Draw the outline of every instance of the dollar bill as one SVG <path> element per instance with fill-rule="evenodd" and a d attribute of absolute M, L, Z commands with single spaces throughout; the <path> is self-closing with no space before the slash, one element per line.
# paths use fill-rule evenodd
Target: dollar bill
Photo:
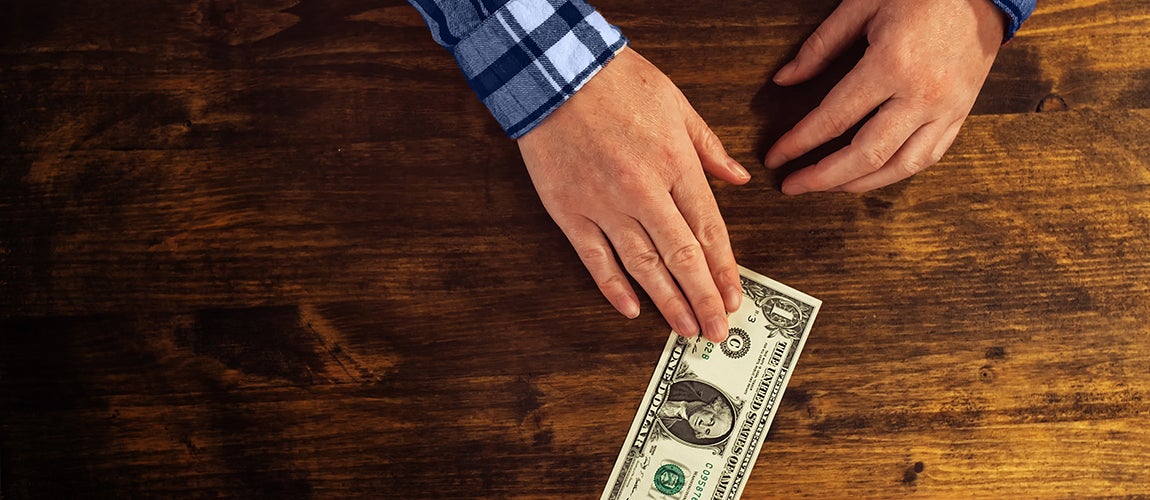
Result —
<path fill-rule="evenodd" d="M 718 345 L 699 336 L 688 340 L 672 331 L 601 498 L 607 500 L 646 498 L 737 500 L 741 495 L 822 301 L 740 266 L 744 298 L 740 309 L 729 316 L 729 337 Z"/>

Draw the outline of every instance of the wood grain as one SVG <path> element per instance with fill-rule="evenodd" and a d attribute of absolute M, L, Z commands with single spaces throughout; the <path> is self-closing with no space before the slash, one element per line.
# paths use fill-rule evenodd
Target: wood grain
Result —
<path fill-rule="evenodd" d="M 518 156 L 410 7 L 398 0 L 225 0 L 122 2 L 13 0 L 0 5 L 0 361 L 0 498 L 88 497 L 461 498 L 592 498 L 605 482 L 669 329 L 645 297 L 640 318 L 629 322 L 612 311 L 538 201 Z M 820 298 L 826 302 L 748 486 L 746 498 L 1150 496 L 1150 99 L 1150 6 L 1135 0 L 1049 0 L 1003 51 L 961 135 L 941 163 L 907 181 L 869 194 L 780 195 L 775 177 L 757 168 L 748 187 L 712 182 L 740 263 Z M 836 3 L 832 1 L 607 2 L 595 5 L 681 87 L 739 161 L 756 166 L 767 146 L 814 105 L 858 57 L 857 50 L 807 86 L 781 90 L 768 80 Z"/>

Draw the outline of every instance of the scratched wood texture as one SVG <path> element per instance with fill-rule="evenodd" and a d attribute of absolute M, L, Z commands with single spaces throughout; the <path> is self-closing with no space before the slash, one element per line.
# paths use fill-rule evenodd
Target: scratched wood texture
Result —
<path fill-rule="evenodd" d="M 669 329 L 646 300 L 642 317 L 629 322 L 611 310 L 542 208 L 517 155 L 410 7 L 400 0 L 11 0 L 0 3 L 0 497 L 8 498 L 596 497 L 609 473 Z M 786 198 L 763 169 L 746 188 L 713 183 L 741 263 L 826 301 L 744 496 L 766 497 L 1049 497 L 1150 495 L 1150 6 L 1142 0 L 1043 0 L 1036 15 L 1003 51 L 971 117 L 943 163 L 903 183 L 865 195 L 822 194 Z M 768 79 L 833 7 L 834 0 L 683 2 L 605 0 L 596 5 L 679 85 L 740 161 L 755 166 L 772 140 L 804 114 L 851 64 L 850 55 L 820 79 L 796 89 L 777 89 Z"/>

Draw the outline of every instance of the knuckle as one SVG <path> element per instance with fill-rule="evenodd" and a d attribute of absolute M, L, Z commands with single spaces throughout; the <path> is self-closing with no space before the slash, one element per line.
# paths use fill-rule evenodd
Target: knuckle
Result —
<path fill-rule="evenodd" d="M 653 203 L 657 195 L 655 188 L 667 182 L 669 166 L 678 165 L 682 163 L 679 153 L 668 147 L 661 147 L 651 150 L 646 156 L 636 157 L 622 163 L 612 171 L 610 182 L 627 197 L 630 205 L 642 205 Z"/>
<path fill-rule="evenodd" d="M 943 147 L 936 147 L 931 150 L 928 157 L 928 161 L 926 167 L 932 166 L 940 162 L 943 157 L 945 153 L 947 148 Z"/>
<path fill-rule="evenodd" d="M 823 30 L 824 28 L 820 26 L 812 34 L 803 44 L 800 50 L 800 54 L 808 56 L 816 56 L 821 54 L 825 54 L 828 46 Z"/>
<path fill-rule="evenodd" d="M 886 151 L 879 147 L 863 147 L 860 152 L 861 162 L 868 172 L 873 172 L 878 170 L 885 165 L 890 156 Z"/>
<path fill-rule="evenodd" d="M 678 268 L 685 267 L 690 267 L 698 263 L 702 256 L 702 249 L 697 243 L 688 243 L 677 248 L 667 255 L 667 262 L 670 266 Z"/>
<path fill-rule="evenodd" d="M 630 263 L 627 267 L 635 274 L 648 275 L 657 272 L 662 265 L 662 260 L 658 252 L 653 249 L 647 249 L 634 254 L 628 259 Z"/>
<path fill-rule="evenodd" d="M 733 262 L 725 262 L 713 267 L 712 274 L 714 281 L 721 286 L 728 286 L 741 287 L 741 280 L 738 268 Z"/>
<path fill-rule="evenodd" d="M 641 168 L 635 168 L 633 163 L 628 163 L 624 166 L 620 166 L 613 169 L 612 176 L 616 185 L 628 190 L 636 190 L 644 188 L 646 184 L 646 173 Z"/>
<path fill-rule="evenodd" d="M 913 40 L 900 37 L 890 40 L 880 48 L 881 54 L 884 64 L 889 69 L 890 74 L 905 75 L 917 75 L 921 77 L 925 76 L 922 57 L 919 53 L 918 42 Z"/>
<path fill-rule="evenodd" d="M 577 253 L 581 260 L 589 267 L 598 267 L 609 262 L 613 257 L 612 252 L 600 245 L 578 245 L 576 248 Z"/>
<path fill-rule="evenodd" d="M 929 105 L 946 101 L 950 99 L 950 92 L 949 83 L 945 81 L 929 81 L 921 87 L 921 99 Z"/>
<path fill-rule="evenodd" d="M 907 177 L 913 176 L 928 166 L 922 159 L 912 159 L 900 163 L 898 167 L 903 175 Z"/>
<path fill-rule="evenodd" d="M 956 76 L 949 71 L 947 65 L 941 65 L 927 66 L 924 68 L 922 64 L 917 64 L 919 73 L 926 72 L 922 76 L 922 83 L 919 87 L 922 98 L 930 102 L 940 102 L 949 100 L 953 98 L 955 93 L 955 89 L 960 87 L 956 85 Z"/>
<path fill-rule="evenodd" d="M 704 249 L 717 247 L 724 244 L 728 241 L 728 235 L 724 224 L 718 221 L 710 221 L 704 223 L 697 232 L 696 237 Z"/>
<path fill-rule="evenodd" d="M 725 306 L 720 296 L 716 293 L 712 293 L 697 301 L 695 305 L 695 309 L 698 313 L 700 317 L 713 316 L 722 316 L 725 312 Z"/>
<path fill-rule="evenodd" d="M 713 273 L 713 279 L 719 289 L 721 303 L 723 312 L 735 312 L 730 308 L 733 306 L 737 308 L 741 305 L 742 299 L 742 293 L 732 297 L 731 289 L 738 291 L 743 289 L 737 267 L 733 262 L 718 266 L 718 267 Z"/>
<path fill-rule="evenodd" d="M 689 304 L 681 294 L 676 293 L 663 297 L 651 297 L 655 303 L 657 308 L 668 316 L 678 316 L 681 311 L 691 311 Z"/>
<path fill-rule="evenodd" d="M 709 151 L 725 151 L 724 147 L 717 135 L 708 127 L 701 124 L 700 141 L 703 149 Z"/>
<path fill-rule="evenodd" d="M 904 174 L 908 177 L 916 174 L 934 165 L 941 159 L 941 152 L 936 148 L 922 155 L 904 162 L 900 166 Z"/>
<path fill-rule="evenodd" d="M 656 156 L 659 160 L 659 165 L 670 166 L 677 166 L 683 164 L 683 159 L 681 153 L 669 147 L 661 147 Z"/>
<path fill-rule="evenodd" d="M 614 297 L 623 294 L 623 285 L 627 282 L 623 274 L 611 272 L 613 273 L 602 273 L 594 275 L 594 279 L 599 289 L 607 296 Z"/>
<path fill-rule="evenodd" d="M 904 75 L 911 71 L 916 69 L 915 66 L 910 57 L 904 49 L 899 51 L 895 51 L 888 59 L 888 67 L 891 74 Z M 908 73 L 910 74 L 916 74 L 919 72 Z"/>
<path fill-rule="evenodd" d="M 823 131 L 828 135 L 835 137 L 841 136 L 843 134 L 853 125 L 847 118 L 842 115 L 835 113 L 826 113 L 824 110 L 823 117 Z"/>

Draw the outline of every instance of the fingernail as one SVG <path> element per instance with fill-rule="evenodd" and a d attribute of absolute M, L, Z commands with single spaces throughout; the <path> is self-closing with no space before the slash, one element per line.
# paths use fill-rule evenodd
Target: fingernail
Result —
<path fill-rule="evenodd" d="M 728 333 L 728 326 L 725 317 L 718 317 L 709 321 L 705 330 L 705 337 L 714 342 L 719 343 L 726 340 Z"/>
<path fill-rule="evenodd" d="M 692 315 L 685 313 L 678 318 L 678 319 L 675 323 L 675 328 L 676 332 L 683 336 L 690 337 L 698 335 L 700 330 L 698 325 Z"/>
<path fill-rule="evenodd" d="M 750 179 L 751 175 L 741 164 L 732 158 L 728 157 L 728 168 L 733 171 L 738 179 L 742 181 L 746 181 Z"/>
<path fill-rule="evenodd" d="M 783 66 L 776 74 L 772 80 L 777 84 L 784 84 L 787 79 L 793 74 L 797 66 L 796 61 L 792 60 L 792 61 Z"/>
<path fill-rule="evenodd" d="M 638 317 L 640 313 L 639 305 L 635 299 L 631 297 L 623 297 L 620 301 L 619 310 L 624 316 L 630 319 L 634 319 Z"/>

